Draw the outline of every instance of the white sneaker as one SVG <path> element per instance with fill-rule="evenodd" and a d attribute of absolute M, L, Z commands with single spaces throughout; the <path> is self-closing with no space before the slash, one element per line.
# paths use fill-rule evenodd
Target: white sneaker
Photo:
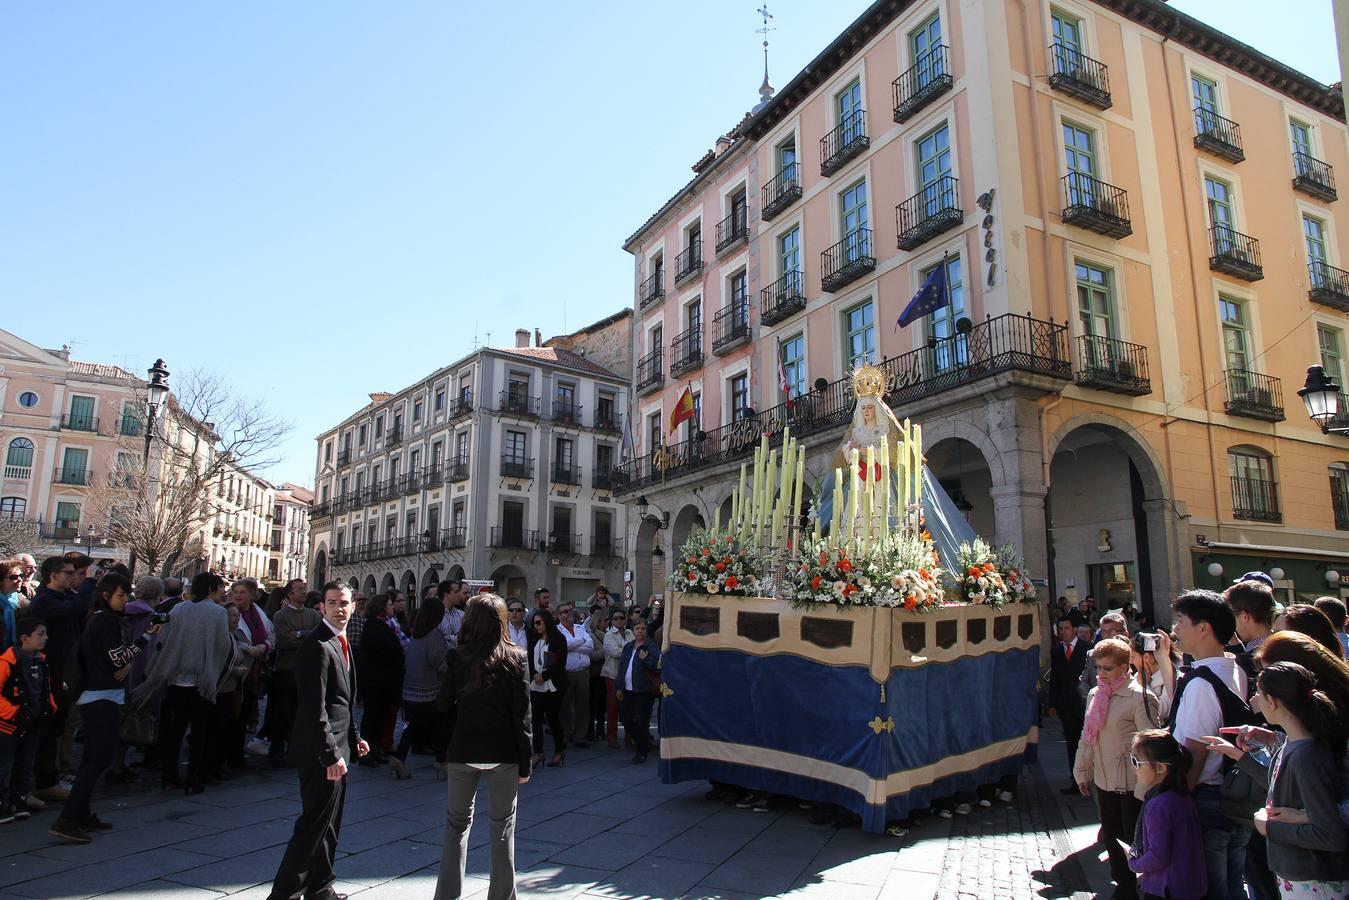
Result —
<path fill-rule="evenodd" d="M 937 815 L 944 819 L 951 819 L 953 815 L 952 811 L 947 808 L 942 808 L 937 811 Z"/>
<path fill-rule="evenodd" d="M 978 805 L 982 808 L 989 808 L 992 806 L 992 802 L 989 800 L 980 798 L 978 801 Z"/>
<path fill-rule="evenodd" d="M 956 805 L 955 809 L 955 813 L 963 816 L 971 814 L 972 808 L 968 802 L 961 802 Z"/>
<path fill-rule="evenodd" d="M 1004 790 L 998 792 L 996 796 L 999 801 L 1006 803 L 1011 803 L 1014 799 L 1013 793 L 1009 791 Z"/>
<path fill-rule="evenodd" d="M 244 750 L 251 755 L 260 756 L 266 756 L 269 752 L 269 746 L 268 742 L 255 738 L 249 740 Z"/>

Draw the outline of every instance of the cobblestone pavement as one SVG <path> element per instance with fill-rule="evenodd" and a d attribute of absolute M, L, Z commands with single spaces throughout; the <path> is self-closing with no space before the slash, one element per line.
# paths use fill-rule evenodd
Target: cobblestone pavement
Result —
<path fill-rule="evenodd" d="M 625 753 L 606 750 L 573 750 L 564 769 L 544 769 L 522 791 L 517 836 L 520 898 L 755 898 L 773 896 L 920 900 L 924 898 L 1089 897 L 1089 886 L 1101 889 L 1104 868 L 1089 845 L 1095 836 L 1090 801 L 1058 795 L 1067 775 L 1062 744 L 1046 732 L 1045 771 L 1036 765 L 1023 774 L 1016 802 L 948 820 L 932 817 L 902 839 L 811 825 L 807 813 L 787 804 L 761 814 L 704 800 L 704 784 L 660 785 L 653 762 L 633 766 Z M 116 827 L 87 846 L 63 845 L 46 834 L 55 812 L 38 813 L 29 821 L 0 826 L 0 897 L 73 898 L 107 895 L 175 900 L 263 899 L 300 805 L 293 772 L 258 769 L 196 797 L 158 790 L 147 774 L 140 785 L 106 788 L 94 808 Z M 444 784 L 434 780 L 428 758 L 415 756 L 414 779 L 398 782 L 386 770 L 358 769 L 352 774 L 337 864 L 338 890 L 365 899 L 433 896 L 443 829 Z M 473 826 L 466 896 L 486 896 L 485 821 Z"/>

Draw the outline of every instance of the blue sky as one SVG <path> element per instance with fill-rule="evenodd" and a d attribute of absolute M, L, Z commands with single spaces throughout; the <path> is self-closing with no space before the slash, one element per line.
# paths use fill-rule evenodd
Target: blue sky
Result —
<path fill-rule="evenodd" d="M 689 166 L 756 101 L 762 67 L 755 2 L 516 4 L 315 2 L 204 4 L 167 2 L 5 4 L 0 10 L 0 101 L 6 128 L 0 154 L 0 326 L 45 347 L 71 342 L 77 359 L 121 364 L 141 374 L 158 355 L 175 371 L 201 367 L 225 374 L 246 396 L 263 398 L 296 426 L 272 479 L 311 482 L 315 434 L 354 411 L 371 390 L 395 390 L 469 351 L 473 338 L 505 344 L 518 326 L 555 334 L 604 317 L 631 302 L 631 262 L 619 244 L 692 175 Z M 1176 6 L 1327 83 L 1339 80 L 1329 0 L 1306 0 L 1302 16 L 1272 16 L 1263 0 L 1172 0 Z M 774 2 L 771 66 L 775 85 L 783 85 L 867 6 L 864 2 Z"/>

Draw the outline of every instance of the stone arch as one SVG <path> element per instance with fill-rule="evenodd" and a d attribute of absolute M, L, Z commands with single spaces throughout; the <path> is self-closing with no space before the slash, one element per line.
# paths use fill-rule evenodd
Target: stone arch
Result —
<path fill-rule="evenodd" d="M 949 416 L 923 424 L 923 437 L 924 449 L 935 447 L 942 442 L 952 439 L 959 439 L 974 447 L 981 455 L 989 470 L 994 485 L 1007 484 L 1007 473 L 1002 456 L 988 432 L 976 426 L 965 416 Z"/>
<path fill-rule="evenodd" d="M 513 596 L 526 602 L 527 606 L 532 604 L 532 597 L 526 597 L 526 574 L 523 569 L 513 564 L 503 564 L 495 569 L 490 576 L 495 585 L 495 591 L 504 598 Z"/>
<path fill-rule="evenodd" d="M 396 581 L 393 572 L 386 572 L 380 582 L 379 592 L 384 593 L 396 589 Z"/>
<path fill-rule="evenodd" d="M 649 517 L 639 521 L 637 528 L 633 555 L 634 561 L 634 597 L 641 598 L 651 596 L 655 576 L 653 570 L 657 562 L 664 558 L 664 551 L 660 548 L 659 541 L 661 530 L 656 519 Z"/>
<path fill-rule="evenodd" d="M 368 574 L 365 578 L 362 587 L 362 591 L 368 599 L 373 597 L 377 591 L 377 584 L 373 574 Z"/>
<path fill-rule="evenodd" d="M 728 527 L 731 523 L 731 517 L 734 504 L 732 496 L 728 495 L 721 503 L 719 507 L 719 520 L 723 528 Z"/>
<path fill-rule="evenodd" d="M 1143 481 L 1147 500 L 1169 498 L 1169 491 L 1165 481 L 1164 469 L 1160 458 L 1147 442 L 1139 439 L 1130 424 L 1116 416 L 1104 412 L 1092 411 L 1077 414 L 1064 421 L 1050 437 L 1047 449 L 1051 460 L 1067 436 L 1081 427 L 1097 428 L 1118 439 L 1122 448 L 1134 463 Z"/>
<path fill-rule="evenodd" d="M 438 585 L 439 579 L 438 571 L 433 568 L 428 568 L 423 574 L 422 581 L 419 593 L 424 593 L 427 588 Z"/>
<path fill-rule="evenodd" d="M 420 599 L 420 592 L 418 591 L 416 574 L 410 570 L 405 570 L 402 576 L 399 589 L 406 596 L 409 609 L 414 611 Z"/>
<path fill-rule="evenodd" d="M 707 524 L 702 513 L 697 506 L 686 504 L 679 511 L 672 520 L 670 528 L 671 534 L 671 544 L 675 552 L 682 548 L 689 535 L 695 531 L 706 528 Z"/>
<path fill-rule="evenodd" d="M 315 589 L 322 589 L 323 585 L 327 583 L 327 577 L 328 561 L 326 544 L 321 543 L 316 552 L 312 569 L 311 584 Z"/>
<path fill-rule="evenodd" d="M 446 580 L 462 580 L 465 576 L 465 571 L 462 565 L 454 564 L 449 569 L 445 576 Z"/>
<path fill-rule="evenodd" d="M 963 437 L 947 437 L 934 442 L 927 441 L 925 433 L 925 457 L 933 476 L 979 535 L 990 541 L 996 540 L 996 522 L 992 491 L 995 482 L 993 471 L 980 448 Z"/>

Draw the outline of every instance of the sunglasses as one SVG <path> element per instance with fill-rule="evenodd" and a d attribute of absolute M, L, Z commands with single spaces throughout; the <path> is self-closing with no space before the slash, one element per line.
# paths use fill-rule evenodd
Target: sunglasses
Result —
<path fill-rule="evenodd" d="M 1131 754 L 1129 758 L 1131 764 L 1134 769 L 1138 769 L 1144 764 L 1156 766 L 1166 766 L 1170 764 L 1166 763 L 1153 762 L 1149 760 L 1141 760 L 1135 755 Z"/>
<path fill-rule="evenodd" d="M 507 611 L 511 614 L 522 614 L 525 610 L 522 608 L 511 608 Z"/>

